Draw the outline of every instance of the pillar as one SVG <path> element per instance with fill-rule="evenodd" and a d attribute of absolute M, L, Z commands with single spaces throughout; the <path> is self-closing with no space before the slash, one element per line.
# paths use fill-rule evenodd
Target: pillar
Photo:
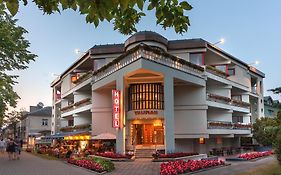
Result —
<path fill-rule="evenodd" d="M 119 90 L 120 92 L 120 128 L 117 128 L 116 143 L 116 152 L 120 154 L 125 154 L 125 87 L 123 75 L 122 77 L 121 75 L 117 77 L 116 82 L 116 90 Z"/>
<path fill-rule="evenodd" d="M 172 76 L 167 74 L 164 77 L 164 115 L 165 133 L 165 153 L 173 153 L 175 150 L 175 146 L 174 127 L 174 81 Z"/>

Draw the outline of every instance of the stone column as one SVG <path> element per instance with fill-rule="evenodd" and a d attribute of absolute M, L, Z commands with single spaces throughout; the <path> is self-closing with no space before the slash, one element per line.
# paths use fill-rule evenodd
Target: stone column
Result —
<path fill-rule="evenodd" d="M 167 74 L 164 77 L 164 115 L 165 133 L 165 153 L 173 153 L 175 150 L 175 146 L 174 127 L 174 81 L 172 76 Z"/>
<path fill-rule="evenodd" d="M 116 152 L 120 154 L 125 154 L 125 87 L 123 75 L 122 77 L 121 75 L 117 77 L 116 82 L 116 90 L 119 90 L 120 92 L 120 128 L 116 129 L 117 130 L 116 141 Z"/>

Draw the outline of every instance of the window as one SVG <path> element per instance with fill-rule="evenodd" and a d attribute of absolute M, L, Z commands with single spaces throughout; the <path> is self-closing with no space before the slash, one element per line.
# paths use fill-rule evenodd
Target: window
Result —
<path fill-rule="evenodd" d="M 202 53 L 190 53 L 190 62 L 197 65 L 204 65 L 204 57 Z"/>
<path fill-rule="evenodd" d="M 151 109 L 164 109 L 164 90 L 163 86 L 159 83 L 150 83 L 148 84 L 134 84 L 130 85 L 128 93 L 129 106 L 129 110 Z"/>
<path fill-rule="evenodd" d="M 223 72 L 227 73 L 226 69 L 227 71 L 227 65 L 215 65 L 214 67 L 219 70 Z"/>
<path fill-rule="evenodd" d="M 235 68 L 228 68 L 228 75 L 232 76 L 235 75 Z"/>
<path fill-rule="evenodd" d="M 68 120 L 68 126 L 74 126 L 74 120 L 72 119 L 73 120 Z"/>
<path fill-rule="evenodd" d="M 96 59 L 98 60 L 94 60 L 94 71 L 98 70 L 99 69 L 106 64 L 106 60 L 104 59 Z"/>
<path fill-rule="evenodd" d="M 242 101 L 242 96 L 240 95 L 236 95 L 232 96 L 232 98 L 233 100 Z"/>
<path fill-rule="evenodd" d="M 42 126 L 48 126 L 48 119 L 42 119 Z"/>
<path fill-rule="evenodd" d="M 235 123 L 239 123 L 237 122 L 242 123 L 243 123 L 243 116 L 233 116 L 232 120 L 234 120 L 231 122 Z"/>

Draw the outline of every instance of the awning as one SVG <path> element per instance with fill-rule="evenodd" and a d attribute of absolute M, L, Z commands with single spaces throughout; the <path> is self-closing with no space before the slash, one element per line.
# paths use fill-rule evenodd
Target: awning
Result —
<path fill-rule="evenodd" d="M 76 131 L 74 132 L 66 132 L 56 133 L 55 135 L 51 135 L 42 137 L 42 139 L 62 139 L 67 136 L 83 135 L 91 134 L 90 133 L 90 131 Z"/>
<path fill-rule="evenodd" d="M 28 133 L 28 136 L 40 136 L 42 134 L 40 133 Z"/>
<path fill-rule="evenodd" d="M 102 133 L 98 135 L 92 137 L 92 140 L 115 140 L 116 138 L 117 137 L 113 134 L 109 133 Z"/>

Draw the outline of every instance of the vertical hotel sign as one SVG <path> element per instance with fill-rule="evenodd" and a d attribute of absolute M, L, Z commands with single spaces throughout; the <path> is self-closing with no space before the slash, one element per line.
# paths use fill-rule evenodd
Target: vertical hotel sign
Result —
<path fill-rule="evenodd" d="M 120 126 L 120 91 L 118 90 L 112 90 L 112 94 L 113 104 L 112 108 L 113 112 L 113 128 L 119 128 Z"/>

